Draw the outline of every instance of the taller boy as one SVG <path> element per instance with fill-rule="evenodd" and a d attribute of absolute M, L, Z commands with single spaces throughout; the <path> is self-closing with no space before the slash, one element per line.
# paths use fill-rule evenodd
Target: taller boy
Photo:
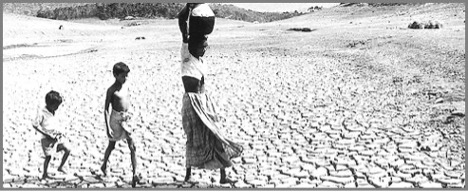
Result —
<path fill-rule="evenodd" d="M 109 87 L 106 94 L 104 114 L 106 127 L 106 132 L 109 139 L 109 144 L 106 150 L 103 164 L 101 167 L 102 172 L 106 175 L 107 162 L 112 151 L 115 147 L 116 141 L 126 139 L 129 148 L 131 153 L 131 160 L 133 171 L 132 184 L 134 188 L 136 183 L 139 179 L 136 173 L 136 157 L 135 153 L 136 149 L 132 139 L 128 130 L 126 130 L 126 125 L 125 121 L 129 119 L 128 111 L 129 107 L 128 94 L 128 90 L 126 86 L 124 88 L 124 83 L 126 82 L 128 74 L 130 71 L 129 67 L 123 62 L 119 62 L 114 65 L 113 70 L 113 74 L 115 78 L 114 84 Z M 112 105 L 112 111 L 109 117 L 109 106 Z"/>

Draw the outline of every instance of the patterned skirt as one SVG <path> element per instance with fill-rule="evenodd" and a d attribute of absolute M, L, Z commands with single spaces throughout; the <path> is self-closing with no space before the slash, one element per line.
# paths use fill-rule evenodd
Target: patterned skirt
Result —
<path fill-rule="evenodd" d="M 186 148 L 186 167 L 194 167 L 206 169 L 216 169 L 228 167 L 232 165 L 231 159 L 240 156 L 243 150 L 242 146 L 226 138 L 220 131 L 216 123 L 218 120 L 214 106 L 209 96 L 204 93 L 184 93 L 183 98 L 182 115 L 183 127 L 187 137 Z"/>

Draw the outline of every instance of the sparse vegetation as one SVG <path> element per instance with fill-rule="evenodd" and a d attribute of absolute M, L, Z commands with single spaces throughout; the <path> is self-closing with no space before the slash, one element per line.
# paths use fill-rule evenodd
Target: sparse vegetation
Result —
<path fill-rule="evenodd" d="M 163 18 L 174 19 L 185 4 L 179 3 L 100 3 L 92 4 L 88 3 L 74 4 L 63 4 L 53 5 L 37 3 L 35 4 L 9 4 L 4 7 L 4 11 L 12 13 L 21 14 L 27 13 L 27 15 L 37 16 L 37 17 L 60 20 L 65 20 L 97 17 L 103 20 L 114 18 L 123 19 L 128 16 L 146 18 Z M 259 12 L 251 10 L 248 10 L 231 5 L 217 3 L 219 4 L 210 4 L 217 17 L 236 20 L 240 20 L 250 22 L 256 22 L 261 23 L 281 20 L 304 14 L 296 11 L 279 13 L 273 12 Z M 317 6 L 313 8 L 319 10 L 322 8 Z"/>
<path fill-rule="evenodd" d="M 61 20 L 77 19 L 84 18 L 97 17 L 103 20 L 114 18 L 124 19 L 126 17 L 131 16 L 135 17 L 154 18 L 158 18 L 158 17 L 171 19 L 175 18 L 179 10 L 183 8 L 183 4 L 175 3 L 106 3 L 98 3 L 96 4 L 89 4 L 71 7 L 63 7 L 57 8 L 53 10 L 49 9 L 43 9 L 39 10 L 37 15 L 38 17 Z"/>
<path fill-rule="evenodd" d="M 311 32 L 314 31 L 309 28 L 291 28 L 287 30 L 290 31 L 296 31 L 307 32 Z"/>
<path fill-rule="evenodd" d="M 312 12 L 322 10 L 323 7 L 321 6 L 313 6 L 307 9 L 309 10 L 307 11 Z"/>
<path fill-rule="evenodd" d="M 85 5 L 86 5 L 90 3 L 4 3 L 3 6 L 3 12 L 6 13 L 12 13 L 31 16 L 37 16 L 38 11 L 43 10 L 53 10 L 57 8 L 66 7 L 73 7 Z"/>
<path fill-rule="evenodd" d="M 251 10 L 248 10 L 231 5 L 221 4 L 210 4 L 211 7 L 215 13 L 217 17 L 236 20 L 240 20 L 250 22 L 258 22 L 260 23 L 269 22 L 286 19 L 304 14 L 296 11 L 294 12 L 284 12 L 280 13 L 272 12 L 259 12 Z"/>
<path fill-rule="evenodd" d="M 408 28 L 413 29 L 439 29 L 443 27 L 444 26 L 440 23 L 436 21 L 434 22 L 431 21 L 427 22 L 428 23 L 414 21 L 408 25 Z"/>
<path fill-rule="evenodd" d="M 408 5 L 413 4 L 419 4 L 417 3 L 340 3 L 340 6 L 344 7 L 355 6 L 360 6 L 358 7 L 365 6 L 377 7 L 394 6 Z"/>
<path fill-rule="evenodd" d="M 407 26 L 409 27 L 407 28 L 414 29 L 424 29 L 424 24 L 416 21 L 415 21 Z"/>

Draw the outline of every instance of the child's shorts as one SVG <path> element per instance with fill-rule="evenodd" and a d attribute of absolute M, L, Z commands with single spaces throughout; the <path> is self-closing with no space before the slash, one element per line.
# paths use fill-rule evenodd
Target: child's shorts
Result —
<path fill-rule="evenodd" d="M 50 156 L 55 153 L 64 148 L 66 148 L 65 144 L 63 142 L 57 141 L 53 139 L 42 138 L 41 141 L 41 145 L 44 152 L 45 156 Z"/>

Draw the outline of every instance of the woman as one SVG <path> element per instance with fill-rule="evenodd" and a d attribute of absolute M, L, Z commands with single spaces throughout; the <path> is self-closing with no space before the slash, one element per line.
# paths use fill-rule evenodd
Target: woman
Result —
<path fill-rule="evenodd" d="M 231 159 L 235 157 L 239 157 L 243 150 L 242 146 L 231 141 L 224 136 L 216 124 L 218 120 L 215 109 L 210 97 L 205 92 L 204 86 L 205 70 L 205 65 L 201 58 L 205 53 L 207 45 L 207 35 L 212 32 L 214 24 L 214 15 L 208 5 L 202 4 L 187 4 L 179 14 L 179 25 L 183 38 L 183 43 L 181 51 L 182 61 L 181 67 L 182 77 L 185 92 L 183 96 L 182 117 L 184 131 L 187 136 L 186 149 L 186 174 L 185 181 L 189 181 L 191 174 L 191 167 L 207 169 L 220 169 L 221 176 L 220 180 L 220 184 L 236 182 L 226 178 L 225 168 L 232 165 Z"/>

